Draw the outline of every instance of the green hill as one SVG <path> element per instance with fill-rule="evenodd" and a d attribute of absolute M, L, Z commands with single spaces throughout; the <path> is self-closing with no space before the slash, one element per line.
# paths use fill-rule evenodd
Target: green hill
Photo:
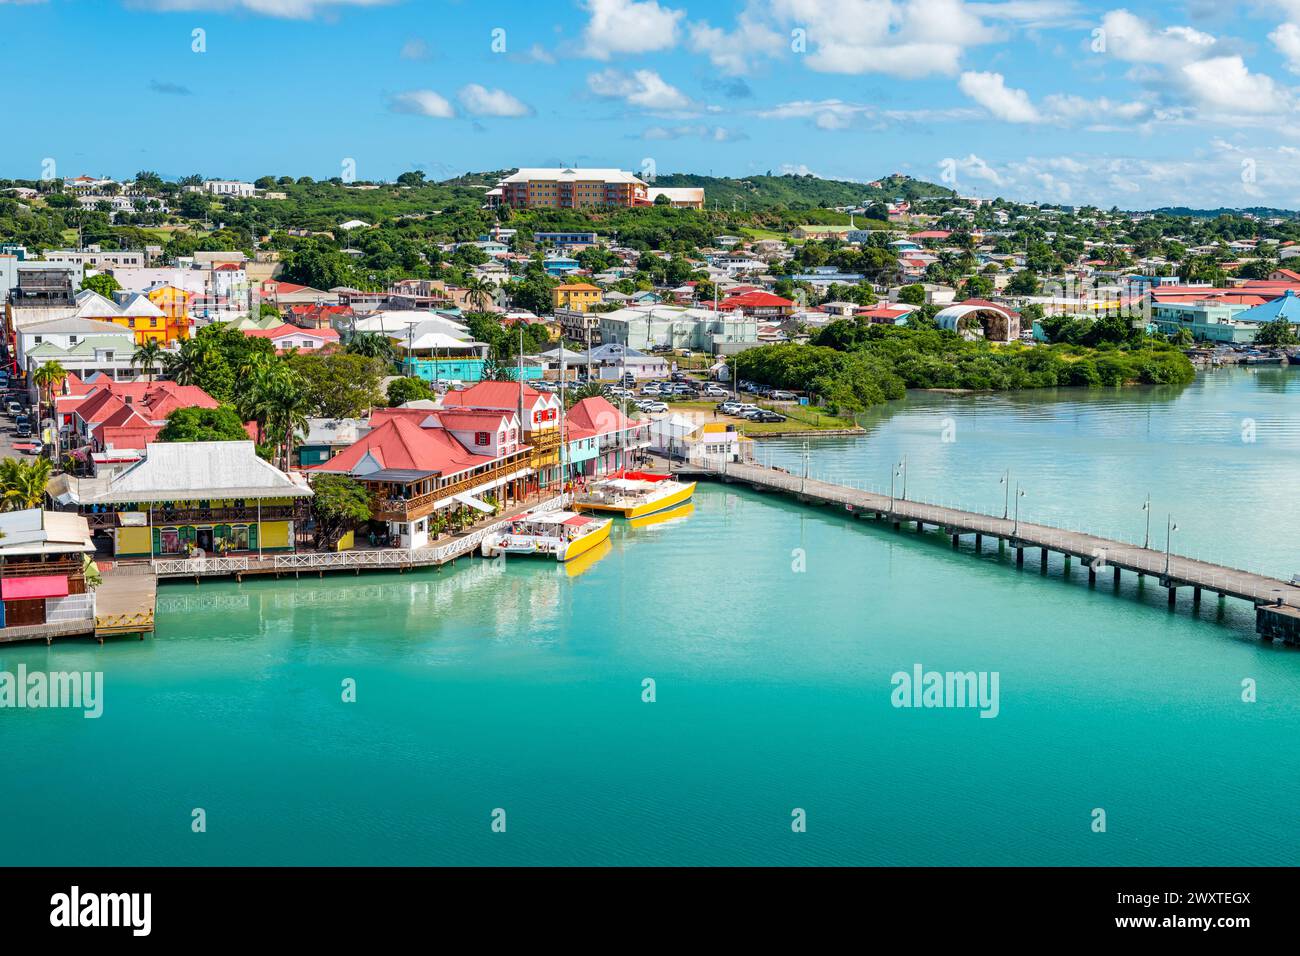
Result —
<path fill-rule="evenodd" d="M 653 185 L 664 187 L 703 187 L 710 207 L 716 202 L 719 208 L 730 208 L 734 201 L 736 208 L 767 209 L 782 207 L 789 209 L 812 209 L 867 204 L 899 198 L 913 199 L 957 196 L 953 190 L 920 180 L 895 175 L 881 179 L 879 188 L 862 183 L 825 179 L 809 175 L 760 175 L 742 178 L 714 177 L 683 173 L 657 176 Z"/>

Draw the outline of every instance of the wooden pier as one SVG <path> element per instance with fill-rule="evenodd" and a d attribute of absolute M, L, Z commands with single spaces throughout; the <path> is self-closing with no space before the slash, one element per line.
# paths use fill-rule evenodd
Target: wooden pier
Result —
<path fill-rule="evenodd" d="M 1023 567 L 1025 550 L 1038 550 L 1041 569 L 1045 572 L 1050 552 L 1081 561 L 1092 585 L 1100 573 L 1110 572 L 1117 584 L 1123 571 L 1156 578 L 1168 592 L 1168 604 L 1174 607 L 1180 589 L 1191 589 L 1193 605 L 1199 605 L 1204 591 L 1251 602 L 1256 608 L 1256 631 L 1267 639 L 1300 645 L 1300 588 L 1288 581 L 1085 533 L 925 503 L 852 488 L 759 465 L 733 462 L 703 463 L 698 461 L 674 469 L 682 475 L 746 484 L 758 490 L 780 492 L 807 503 L 833 506 L 859 517 L 892 523 L 895 528 L 911 523 L 919 533 L 929 527 L 949 535 L 955 548 L 963 536 L 972 536 L 978 550 L 987 536 L 1015 550 L 1017 567 Z"/>
<path fill-rule="evenodd" d="M 245 575 L 300 576 L 305 573 L 323 576 L 326 572 L 387 570 L 401 572 L 422 567 L 441 566 L 473 553 L 485 537 L 499 530 L 520 513 L 555 510 L 564 506 L 565 500 L 561 495 L 522 506 L 487 525 L 434 546 L 408 549 L 398 548 L 353 549 L 334 552 L 295 552 L 278 554 L 174 559 L 158 559 L 138 564 L 152 579 L 192 579 L 198 581 L 204 578 L 231 577 L 241 581 Z"/>
<path fill-rule="evenodd" d="M 141 574 L 130 568 L 116 568 L 103 574 L 103 582 L 96 591 L 94 634 L 102 642 L 106 636 L 137 635 L 143 640 L 144 635 L 153 632 L 156 601 L 156 577 L 145 569 Z"/>

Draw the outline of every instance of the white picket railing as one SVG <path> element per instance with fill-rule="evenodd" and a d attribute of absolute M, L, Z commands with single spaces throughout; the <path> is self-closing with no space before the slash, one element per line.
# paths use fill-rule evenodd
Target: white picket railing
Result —
<path fill-rule="evenodd" d="M 154 572 L 158 577 L 177 576 L 230 575 L 268 567 L 277 571 L 324 570 L 406 567 L 417 565 L 440 564 L 475 550 L 486 536 L 500 530 L 513 519 L 504 519 L 438 546 L 409 549 L 348 550 L 336 552 L 299 552 L 258 558 L 250 557 L 215 557 L 157 560 L 151 562 Z M 556 496 L 528 509 L 533 513 L 562 509 L 567 501 L 566 496 Z"/>

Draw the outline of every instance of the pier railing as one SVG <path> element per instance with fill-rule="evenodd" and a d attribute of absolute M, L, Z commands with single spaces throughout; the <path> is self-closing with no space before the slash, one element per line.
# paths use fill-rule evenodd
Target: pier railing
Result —
<path fill-rule="evenodd" d="M 1156 577 L 1162 585 L 1174 588 L 1185 586 L 1214 591 L 1261 604 L 1283 603 L 1300 608 L 1300 587 L 1275 577 L 1161 549 L 1155 549 L 1101 535 L 1028 522 L 859 488 L 774 468 L 748 463 L 738 463 L 721 456 L 700 456 L 691 460 L 690 467 L 760 488 L 784 491 L 798 497 L 841 506 L 851 513 L 873 513 L 888 520 L 934 526 L 954 536 L 965 534 L 989 535 L 1018 548 L 1031 548 L 1079 558 L 1094 574 L 1114 567 Z"/>
<path fill-rule="evenodd" d="M 300 552 L 262 556 L 215 557 L 157 560 L 152 562 L 153 571 L 159 577 L 231 576 L 252 573 L 399 568 L 442 564 L 473 552 L 488 534 L 495 533 L 508 524 L 511 518 L 504 518 L 467 534 L 437 545 L 411 549 L 394 548 L 329 552 Z M 563 507 L 567 499 L 562 495 L 541 502 L 527 509 L 531 513 L 553 511 Z"/>

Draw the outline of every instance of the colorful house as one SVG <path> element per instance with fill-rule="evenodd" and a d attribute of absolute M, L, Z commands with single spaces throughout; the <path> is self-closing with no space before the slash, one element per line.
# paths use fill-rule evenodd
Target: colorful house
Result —
<path fill-rule="evenodd" d="M 169 284 L 161 284 L 147 289 L 145 293 L 150 301 L 161 310 L 166 320 L 166 331 L 165 344 L 170 345 L 176 341 L 189 338 L 192 322 L 190 314 L 190 306 L 195 297 L 193 293 Z"/>
<path fill-rule="evenodd" d="M 252 441 L 148 443 L 142 460 L 107 478 L 78 478 L 61 474 L 49 488 L 58 505 L 75 509 L 88 521 L 92 534 L 109 538 L 115 558 L 186 557 L 195 547 L 209 555 L 283 552 L 296 550 L 296 531 L 306 525 L 311 488 L 258 457 Z"/>
<path fill-rule="evenodd" d="M 580 312 L 586 312 L 591 306 L 600 304 L 602 300 L 602 292 L 600 288 L 588 283 L 567 283 L 556 286 L 552 290 L 553 309 L 569 309 Z"/>
<path fill-rule="evenodd" d="M 603 397 L 589 397 L 576 403 L 568 410 L 565 421 L 565 442 L 568 447 L 567 460 L 569 474 L 589 477 L 601 477 L 627 467 L 632 467 L 638 454 L 650 444 L 650 420 L 632 420 Z"/>
<path fill-rule="evenodd" d="M 0 641 L 22 637 L 41 637 L 56 633 L 88 633 L 94 630 L 94 594 L 87 588 L 84 575 L 85 557 L 95 551 L 86 520 L 77 515 L 29 509 L 0 514 Z"/>
<path fill-rule="evenodd" d="M 271 341 L 277 353 L 283 353 L 295 349 L 300 352 L 313 352 L 339 342 L 339 333 L 331 328 L 305 329 L 285 322 L 270 328 L 261 328 L 243 329 L 244 334 L 251 337 L 267 338 Z"/>
<path fill-rule="evenodd" d="M 530 386 L 511 382 L 483 381 L 467 389 L 448 391 L 443 399 L 444 409 L 459 408 L 522 412 L 523 441 L 532 447 L 531 463 L 533 470 L 530 490 L 547 489 L 560 481 L 560 418 L 563 413 L 562 400 L 555 395 L 538 391 Z"/>
<path fill-rule="evenodd" d="M 386 522 L 391 541 L 403 548 L 424 548 L 442 529 L 450 516 L 466 513 L 490 514 L 499 507 L 524 496 L 528 490 L 532 450 L 521 442 L 517 415 L 507 412 L 458 410 L 451 412 L 415 408 L 377 409 L 371 420 L 371 430 L 346 450 L 308 470 L 313 473 L 347 474 L 364 485 L 372 495 L 371 511 L 375 520 Z M 470 435 L 471 446 L 461 440 Z"/>

